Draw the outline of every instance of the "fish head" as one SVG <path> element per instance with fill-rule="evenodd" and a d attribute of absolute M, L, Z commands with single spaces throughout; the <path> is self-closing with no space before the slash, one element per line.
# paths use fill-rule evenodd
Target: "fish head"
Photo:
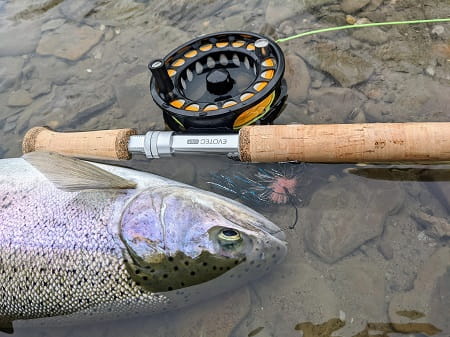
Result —
<path fill-rule="evenodd" d="M 284 233 L 277 226 L 257 212 L 237 202 L 214 194 L 190 187 L 171 185 L 143 190 L 129 202 L 123 212 L 120 224 L 120 236 L 126 248 L 124 253 L 128 271 L 137 284 L 153 292 L 165 292 L 197 285 L 222 277 L 230 278 L 224 289 L 250 281 L 269 271 L 271 267 L 283 260 L 287 251 Z"/>

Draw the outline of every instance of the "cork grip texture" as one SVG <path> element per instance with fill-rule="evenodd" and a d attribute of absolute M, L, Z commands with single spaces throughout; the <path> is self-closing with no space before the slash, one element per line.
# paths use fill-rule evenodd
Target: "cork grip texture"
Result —
<path fill-rule="evenodd" d="M 355 124 L 305 125 L 299 124 L 293 125 L 248 126 L 241 129 L 239 139 L 240 157 L 242 161 L 251 162 L 274 162 L 293 161 L 316 162 L 345 162 L 349 163 L 366 162 L 419 162 L 450 161 L 450 123 L 444 122 L 434 123 L 373 123 Z"/>
<path fill-rule="evenodd" d="M 125 129 L 107 130 L 84 132 L 68 132 L 64 133 L 56 132 L 46 127 L 34 127 L 27 132 L 23 140 L 22 145 L 23 153 L 38 151 L 43 151 L 54 152 L 69 156 L 92 159 L 117 160 L 126 160 L 131 158 L 128 148 L 129 137 L 136 134 L 136 130 L 132 129 Z"/>

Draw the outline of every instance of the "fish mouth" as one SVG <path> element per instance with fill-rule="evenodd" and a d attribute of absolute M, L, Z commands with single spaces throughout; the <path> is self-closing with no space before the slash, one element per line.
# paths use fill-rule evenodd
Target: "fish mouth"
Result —
<path fill-rule="evenodd" d="M 268 233 L 281 241 L 286 242 L 286 235 L 282 229 L 278 229 L 278 231 L 272 233 L 268 232 Z"/>
<path fill-rule="evenodd" d="M 262 217 L 258 222 L 258 227 L 270 235 L 280 240 L 285 242 L 286 240 L 286 235 L 284 232 L 284 230 L 268 219 L 264 217 Z"/>

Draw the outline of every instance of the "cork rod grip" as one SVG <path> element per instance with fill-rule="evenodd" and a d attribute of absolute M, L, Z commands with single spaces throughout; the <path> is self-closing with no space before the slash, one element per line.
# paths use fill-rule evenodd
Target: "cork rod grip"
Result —
<path fill-rule="evenodd" d="M 128 148 L 129 137 L 136 134 L 136 130 L 132 129 L 125 129 L 107 130 L 83 132 L 56 132 L 46 127 L 34 127 L 27 132 L 23 140 L 22 145 L 23 153 L 38 151 L 43 151 L 54 152 L 69 156 L 92 159 L 115 160 L 126 160 L 131 158 Z"/>
<path fill-rule="evenodd" d="M 366 162 L 419 162 L 450 161 L 450 122 L 434 122 L 432 123 L 383 123 L 308 125 L 299 124 L 295 125 L 248 126 L 241 129 L 239 136 L 239 143 L 240 160 L 248 162 L 274 162 L 293 161 L 316 162 L 345 162 L 349 163 Z"/>

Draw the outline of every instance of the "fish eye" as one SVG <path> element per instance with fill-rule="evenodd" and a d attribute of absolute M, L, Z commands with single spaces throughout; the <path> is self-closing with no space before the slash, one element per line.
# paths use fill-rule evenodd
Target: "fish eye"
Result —
<path fill-rule="evenodd" d="M 229 228 L 224 228 L 219 232 L 218 237 L 219 241 L 221 244 L 226 246 L 233 245 L 242 241 L 242 239 L 241 235 L 237 230 Z"/>

